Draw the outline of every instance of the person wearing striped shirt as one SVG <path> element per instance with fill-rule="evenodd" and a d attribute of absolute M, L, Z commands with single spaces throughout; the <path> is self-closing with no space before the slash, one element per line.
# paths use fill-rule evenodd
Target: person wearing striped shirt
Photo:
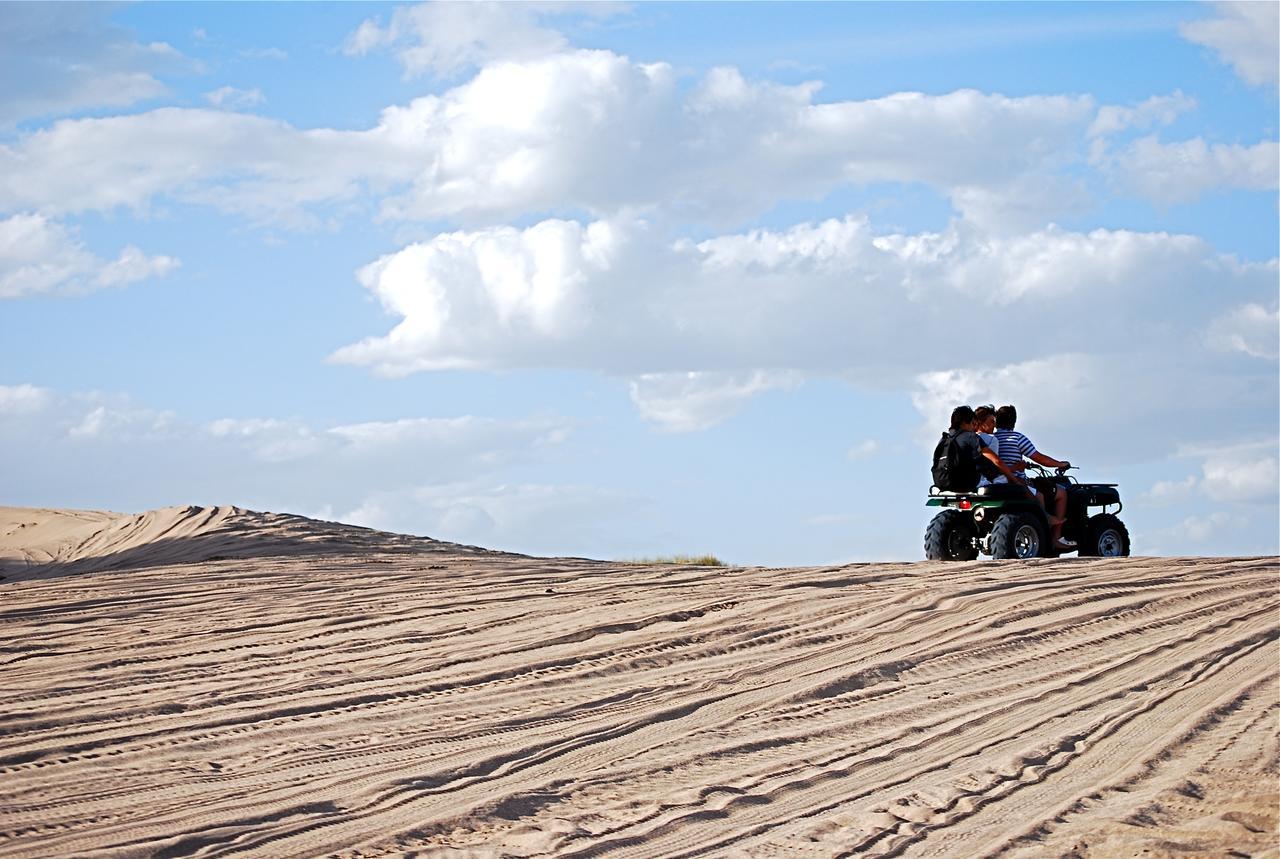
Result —
<path fill-rule="evenodd" d="M 1026 480 L 1024 457 L 1050 468 L 1065 469 L 1071 467 L 1068 461 L 1055 459 L 1039 451 L 1027 436 L 1015 430 L 1017 411 L 1013 405 L 1005 405 L 997 409 L 995 415 L 996 430 L 995 435 L 998 442 L 1000 459 L 1014 472 Z M 1076 548 L 1076 543 L 1061 537 L 1062 524 L 1065 520 L 1067 493 L 1056 481 L 1040 481 L 1037 485 L 1027 479 L 1027 486 L 1034 492 L 1033 486 L 1038 486 L 1043 492 L 1046 512 L 1052 502 L 1054 512 L 1049 517 L 1052 539 L 1057 549 L 1064 551 Z"/>

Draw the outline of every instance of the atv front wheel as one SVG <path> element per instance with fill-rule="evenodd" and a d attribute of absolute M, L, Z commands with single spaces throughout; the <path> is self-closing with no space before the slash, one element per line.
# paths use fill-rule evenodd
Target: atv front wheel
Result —
<path fill-rule="evenodd" d="M 1043 556 L 1046 545 L 1046 537 L 1043 528 L 1039 522 L 1030 516 L 1010 513 L 999 517 L 992 528 L 989 545 L 994 559 L 1027 559 Z"/>
<path fill-rule="evenodd" d="M 1117 557 L 1127 557 L 1130 553 L 1130 539 L 1125 525 L 1113 514 L 1098 514 L 1089 518 L 1084 537 L 1079 544 L 1078 556 Z"/>
<path fill-rule="evenodd" d="M 930 560 L 963 561 L 974 560 L 979 553 L 973 542 L 977 536 L 977 529 L 971 517 L 955 509 L 943 509 L 932 519 L 926 531 L 924 543 L 926 558 Z"/>

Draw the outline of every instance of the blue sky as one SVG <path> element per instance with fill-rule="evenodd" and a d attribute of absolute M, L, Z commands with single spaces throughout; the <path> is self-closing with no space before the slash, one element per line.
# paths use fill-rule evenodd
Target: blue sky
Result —
<path fill-rule="evenodd" d="M 0 504 L 137 510 L 191 502 L 287 511 L 517 551 L 607 557 L 709 551 L 738 564 L 810 564 L 920 557 L 931 444 L 954 403 L 1017 403 L 1021 428 L 1050 454 L 1080 464 L 1082 479 L 1120 483 L 1138 554 L 1273 554 L 1280 550 L 1277 66 L 1277 4 L 338 4 L 135 4 L 0 4 Z"/>

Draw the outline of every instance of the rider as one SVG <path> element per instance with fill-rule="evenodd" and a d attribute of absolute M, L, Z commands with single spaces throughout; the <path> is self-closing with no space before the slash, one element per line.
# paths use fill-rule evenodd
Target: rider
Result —
<path fill-rule="evenodd" d="M 951 414 L 950 431 L 943 436 L 943 443 L 950 436 L 959 453 L 959 458 L 972 469 L 966 468 L 972 481 L 971 485 L 952 487 L 960 491 L 971 491 L 977 488 L 979 477 L 984 480 L 1001 474 L 1013 483 L 1025 482 L 1000 457 L 995 449 L 991 447 L 975 432 L 976 424 L 974 410 L 966 404 L 955 408 Z M 936 460 L 943 447 L 941 441 L 934 455 Z"/>
<path fill-rule="evenodd" d="M 985 444 L 990 449 L 998 454 L 999 450 L 999 442 L 994 434 L 995 428 L 995 413 L 996 407 L 992 405 L 980 405 L 974 409 L 975 427 L 974 431 Z M 982 475 L 979 482 L 979 487 L 991 484 L 986 475 Z M 994 482 L 1006 482 L 1006 478 L 1002 476 L 997 476 Z"/>
<path fill-rule="evenodd" d="M 1053 504 L 1054 514 L 1049 517 L 1052 538 L 1057 549 L 1063 552 L 1077 547 L 1075 543 L 1061 537 L 1062 524 L 1065 520 L 1067 497 L 1066 490 L 1053 480 L 1039 480 L 1034 488 L 1025 475 L 1024 456 L 1046 467 L 1064 470 L 1070 467 L 1069 461 L 1055 459 L 1039 452 L 1029 438 L 1014 429 L 1017 418 L 1016 407 L 1006 404 L 995 411 L 996 436 L 1001 460 L 1024 480 L 1033 494 L 1037 487 L 1044 492 L 1046 511 Z"/>

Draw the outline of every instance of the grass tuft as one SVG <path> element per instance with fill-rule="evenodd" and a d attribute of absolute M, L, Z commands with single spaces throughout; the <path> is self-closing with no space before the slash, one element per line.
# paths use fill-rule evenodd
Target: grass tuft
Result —
<path fill-rule="evenodd" d="M 674 565 L 695 566 L 722 567 L 726 564 L 711 553 L 701 555 L 675 555 L 640 558 L 620 559 L 621 563 L 640 565 Z"/>

